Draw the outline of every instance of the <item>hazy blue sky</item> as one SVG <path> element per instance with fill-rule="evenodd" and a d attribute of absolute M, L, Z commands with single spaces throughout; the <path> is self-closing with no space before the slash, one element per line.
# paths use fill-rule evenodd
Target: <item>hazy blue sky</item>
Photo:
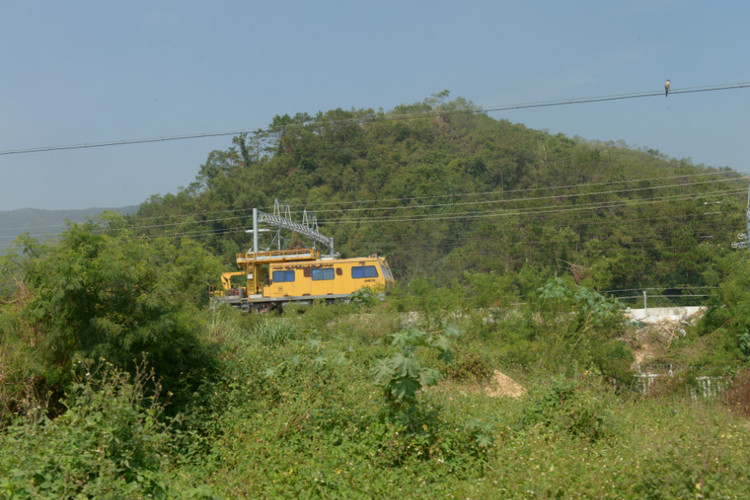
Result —
<path fill-rule="evenodd" d="M 444 89 L 484 107 L 536 101 L 662 90 L 664 79 L 671 78 L 673 89 L 750 81 L 750 2 L 743 0 L 714 2 L 681 0 L 617 1 L 324 1 L 68 1 L 0 0 L 0 152 L 42 146 L 76 144 L 266 127 L 277 114 L 357 108 L 391 109 L 397 105 L 417 102 Z M 750 164 L 750 89 L 724 91 L 495 113 L 489 116 L 587 139 L 622 140 L 631 145 L 655 148 L 670 156 L 747 172 Z M 83 150 L 0 156 L 0 210 L 20 208 L 78 208 L 139 204 L 152 194 L 173 192 L 190 183 L 211 150 L 231 147 L 231 137 Z"/>

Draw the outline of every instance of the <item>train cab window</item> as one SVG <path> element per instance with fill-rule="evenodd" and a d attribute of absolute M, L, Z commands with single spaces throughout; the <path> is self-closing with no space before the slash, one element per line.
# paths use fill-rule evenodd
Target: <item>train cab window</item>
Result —
<path fill-rule="evenodd" d="M 352 266 L 352 278 L 356 279 L 367 278 L 374 278 L 378 277 L 378 273 L 376 267 L 373 265 L 369 265 L 365 266 Z"/>
<path fill-rule="evenodd" d="M 386 265 L 381 264 L 380 267 L 381 272 L 386 279 L 388 280 L 392 280 L 394 279 L 392 274 L 390 268 Z"/>
<path fill-rule="evenodd" d="M 273 271 L 272 276 L 272 280 L 274 283 L 285 282 L 291 282 L 295 281 L 295 274 L 294 270 L 283 270 L 279 271 Z"/>
<path fill-rule="evenodd" d="M 312 269 L 312 280 L 316 281 L 321 280 L 333 280 L 335 276 L 335 272 L 333 268 L 319 268 L 317 269 Z"/>

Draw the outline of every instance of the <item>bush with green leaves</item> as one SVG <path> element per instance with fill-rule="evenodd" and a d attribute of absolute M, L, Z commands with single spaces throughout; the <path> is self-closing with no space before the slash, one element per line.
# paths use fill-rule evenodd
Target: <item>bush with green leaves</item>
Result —
<path fill-rule="evenodd" d="M 720 345 L 720 353 L 704 361 L 713 364 L 747 362 L 750 358 L 750 323 L 750 262 L 745 254 L 729 254 L 718 260 L 717 269 L 720 274 L 719 287 L 713 291 L 708 307 L 698 324 L 698 334 L 703 337 L 720 336 L 725 340 L 722 342 L 715 342 Z"/>
<path fill-rule="evenodd" d="M 4 307 L 0 315 L 14 314 L 18 319 L 18 330 L 36 333 L 40 340 L 34 348 L 40 361 L 36 377 L 47 387 L 62 388 L 70 381 L 70 368 L 73 360 L 104 358 L 121 368 L 133 371 L 137 360 L 145 356 L 168 391 L 185 395 L 213 368 L 214 358 L 211 348 L 202 336 L 201 297 L 220 270 L 219 262 L 188 239 L 176 244 L 168 239 L 138 240 L 125 228 L 123 219 L 113 216 L 97 222 L 70 225 L 55 243 L 40 244 L 28 239 L 20 239 L 20 252 L 12 252 L 8 258 L 15 262 L 22 274 L 26 295 L 15 312 Z"/>
<path fill-rule="evenodd" d="M 455 350 L 455 359 L 451 362 L 446 364 L 444 368 L 446 379 L 464 382 L 485 383 L 491 378 L 493 371 L 484 358 L 478 352 L 468 351 L 464 348 L 460 347 Z"/>
<path fill-rule="evenodd" d="M 588 364 L 590 349 L 597 344 L 608 339 L 616 338 L 624 332 L 624 318 L 622 312 L 623 305 L 617 300 L 608 298 L 585 287 L 574 284 L 571 280 L 557 277 L 547 281 L 537 292 L 539 302 L 534 321 L 541 340 L 545 341 L 558 356 L 572 357 L 582 364 Z"/>
<path fill-rule="evenodd" d="M 468 272 L 464 272 L 464 279 L 466 283 L 467 293 L 467 302 L 473 307 L 481 308 L 502 307 L 507 307 L 514 303 L 519 301 L 514 282 L 515 278 L 512 274 L 497 274 L 493 272 L 488 273 Z"/>
<path fill-rule="evenodd" d="M 623 318 L 622 313 L 623 305 L 615 299 L 611 299 L 585 287 L 570 282 L 573 280 L 557 277 L 547 281 L 537 292 L 541 301 L 541 312 L 546 321 L 559 327 L 559 335 L 563 335 L 573 342 L 573 346 L 582 342 L 586 342 L 586 337 L 593 333 L 598 333 L 611 338 L 616 336 L 623 331 Z"/>
<path fill-rule="evenodd" d="M 357 311 L 367 311 L 371 309 L 381 302 L 381 296 L 385 293 L 381 290 L 377 290 L 371 287 L 363 287 L 353 293 L 350 299 L 351 302 Z"/>
<path fill-rule="evenodd" d="M 392 434 L 398 438 L 382 446 L 393 463 L 399 464 L 411 457 L 429 458 L 439 451 L 434 447 L 440 438 L 441 427 L 438 408 L 427 405 L 419 405 L 418 394 L 424 388 L 435 385 L 443 376 L 437 369 L 426 366 L 417 354 L 419 347 L 436 352 L 439 360 L 447 362 L 452 359 L 449 336 L 445 334 L 433 335 L 418 329 L 414 329 L 397 333 L 392 336 L 391 347 L 397 351 L 387 357 L 379 359 L 371 370 L 376 385 L 382 390 L 385 405 L 381 417 L 385 426 L 384 431 L 385 435 Z"/>
<path fill-rule="evenodd" d="M 600 372 L 606 381 L 611 384 L 618 390 L 629 389 L 632 385 L 634 374 L 631 367 L 635 359 L 633 352 L 627 344 L 622 340 L 608 339 L 595 344 L 591 348 L 591 354 L 592 362 Z"/>
<path fill-rule="evenodd" d="M 158 383 L 151 372 L 140 365 L 134 376 L 119 370 L 109 363 L 103 362 L 97 365 L 87 364 L 77 371 L 83 374 L 74 378 L 63 401 L 67 410 L 54 420 L 44 418 L 32 423 L 19 422 L 9 427 L 0 440 L 0 496 L 11 498 L 105 498 L 166 497 L 169 488 L 163 477 L 167 465 L 170 439 L 167 427 L 160 418 L 163 408 L 158 401 Z M 147 395 L 146 386 L 157 387 L 157 392 Z"/>
<path fill-rule="evenodd" d="M 393 335 L 391 346 L 398 350 L 391 355 L 378 360 L 372 370 L 375 384 L 382 389 L 388 417 L 392 418 L 415 415 L 417 408 L 417 394 L 422 387 L 428 387 L 434 385 L 441 379 L 442 375 L 437 369 L 424 366 L 418 357 L 416 352 L 419 347 L 434 349 L 438 354 L 438 358 L 446 362 L 452 359 L 449 337 L 445 335 L 431 335 L 422 330 L 415 329 L 401 332 Z"/>
<path fill-rule="evenodd" d="M 592 381 L 585 378 L 579 380 L 560 378 L 554 378 L 550 386 L 527 402 L 518 422 L 519 428 L 528 430 L 536 428 L 540 428 L 553 434 L 561 432 L 592 441 L 596 441 L 607 434 L 606 417 L 606 405 L 601 391 L 592 386 Z"/>

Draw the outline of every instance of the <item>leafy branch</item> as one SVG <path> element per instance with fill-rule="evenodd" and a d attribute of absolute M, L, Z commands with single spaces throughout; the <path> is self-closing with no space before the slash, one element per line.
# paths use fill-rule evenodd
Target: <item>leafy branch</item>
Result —
<path fill-rule="evenodd" d="M 391 346 L 400 350 L 388 357 L 379 359 L 371 371 L 376 385 L 382 389 L 388 412 L 391 417 L 407 414 L 412 414 L 416 411 L 417 403 L 417 394 L 421 388 L 434 385 L 442 378 L 442 374 L 436 369 L 424 366 L 417 356 L 416 350 L 420 347 L 432 349 L 438 353 L 438 358 L 447 362 L 452 361 L 452 354 L 448 334 L 432 335 L 418 329 L 393 334 Z"/>

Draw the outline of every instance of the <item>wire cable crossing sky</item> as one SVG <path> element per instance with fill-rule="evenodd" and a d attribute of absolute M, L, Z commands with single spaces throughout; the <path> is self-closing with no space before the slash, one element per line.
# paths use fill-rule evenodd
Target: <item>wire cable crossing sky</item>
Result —
<path fill-rule="evenodd" d="M 449 91 L 448 101 L 461 97 L 485 114 L 533 129 L 593 141 L 621 143 L 701 165 L 748 171 L 750 155 L 749 93 L 740 91 L 750 83 L 748 60 L 750 1 L 726 0 L 720 6 L 698 0 L 610 2 L 532 0 L 521 2 L 420 0 L 368 2 L 121 2 L 36 0 L 32 2 L 3 2 L 0 26 L 0 209 L 81 209 L 137 205 L 155 194 L 175 193 L 191 183 L 211 152 L 232 147 L 231 135 L 267 131 L 275 116 L 325 113 L 330 110 L 373 110 L 378 119 L 408 119 L 397 111 Z"/>
<path fill-rule="evenodd" d="M 244 133 L 258 132 L 258 130 L 235 130 L 237 131 L 209 132 L 171 136 L 136 139 L 128 139 L 94 143 L 69 145 L 49 146 L 0 151 L 0 156 L 65 150 L 96 148 L 193 139 L 212 137 L 235 136 Z M 662 97 L 662 91 L 657 92 L 642 92 L 601 96 L 563 99 L 551 101 L 535 102 L 495 106 L 469 111 L 475 113 L 487 113 L 503 111 L 602 102 L 650 97 Z M 715 85 L 689 88 L 681 90 L 672 90 L 672 94 L 682 94 L 702 92 L 710 92 L 750 88 L 750 82 L 739 82 L 741 83 Z M 409 119 L 433 115 L 439 111 L 414 114 L 380 116 L 380 119 L 392 120 Z M 278 132 L 285 127 L 269 127 L 261 132 Z M 352 121 L 347 119 L 341 120 L 331 120 L 326 123 L 343 123 Z M 368 121 L 375 121 L 375 117 Z M 358 122 L 363 121 L 359 117 Z"/>

